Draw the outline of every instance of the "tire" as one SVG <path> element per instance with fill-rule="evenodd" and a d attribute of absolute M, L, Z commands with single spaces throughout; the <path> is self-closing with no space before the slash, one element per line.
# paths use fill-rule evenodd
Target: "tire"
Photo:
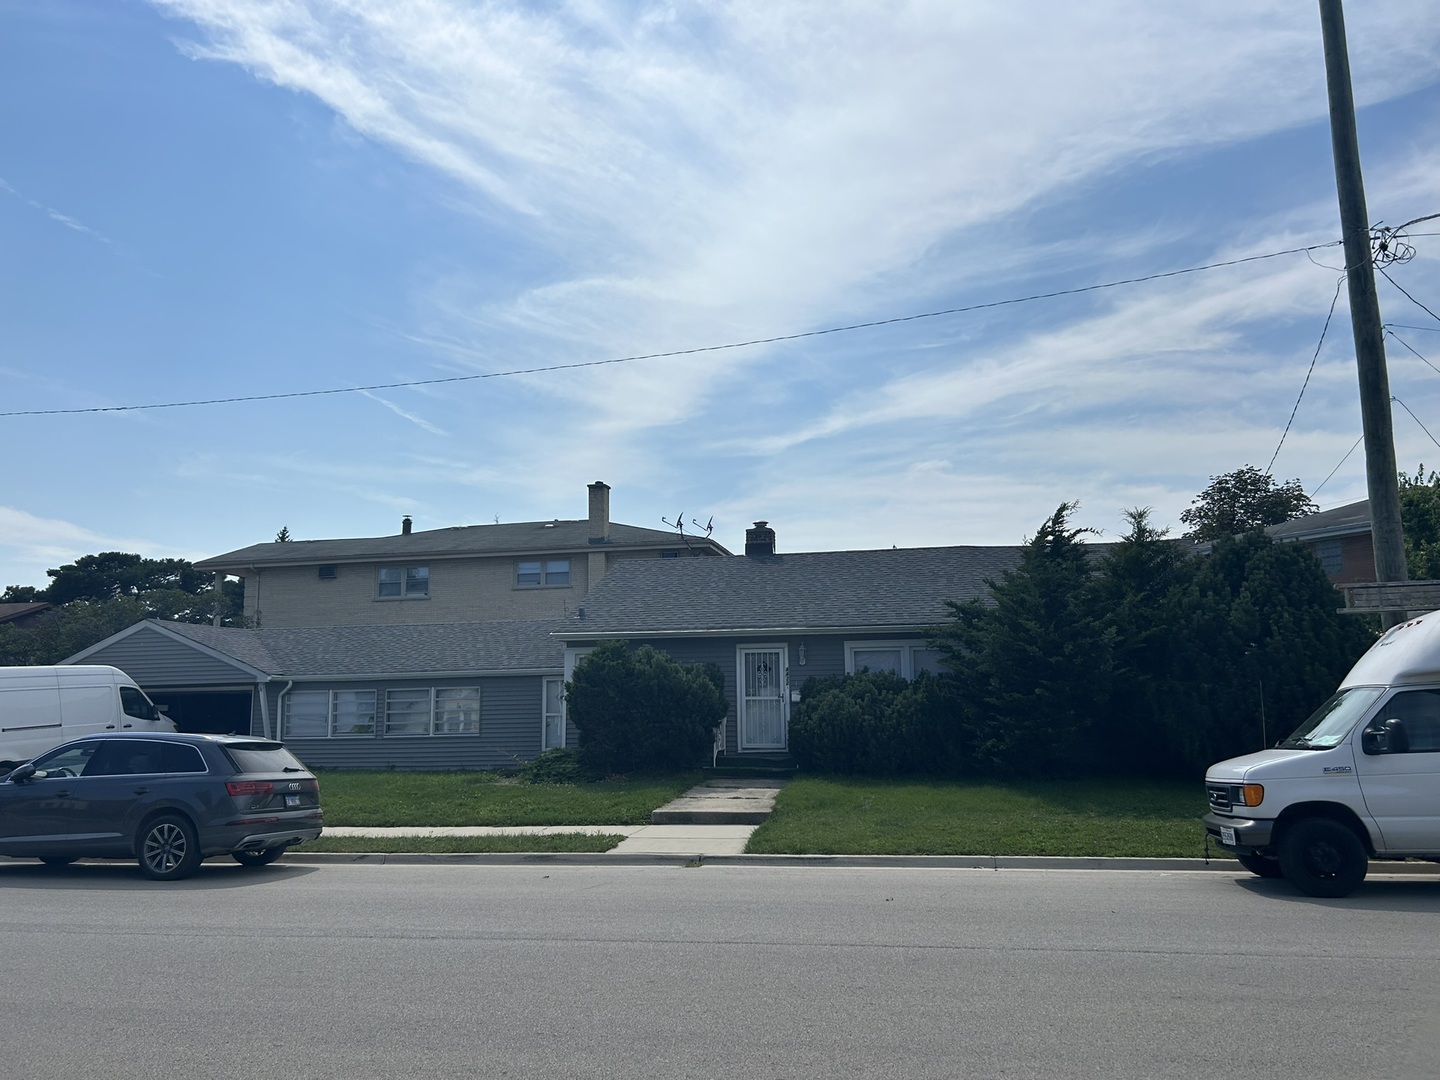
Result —
<path fill-rule="evenodd" d="M 232 852 L 232 858 L 241 865 L 247 867 L 257 867 L 267 865 L 277 860 L 285 852 L 285 847 L 281 845 L 272 847 L 244 850 Z"/>
<path fill-rule="evenodd" d="M 1339 822 L 1322 818 L 1313 818 L 1299 821 L 1287 831 L 1280 843 L 1280 864 L 1285 878 L 1311 897 L 1338 898 L 1350 895 L 1364 879 L 1368 870 L 1368 857 L 1365 847 L 1353 831 Z"/>
<path fill-rule="evenodd" d="M 162 881 L 177 880 L 193 875 L 201 862 L 201 854 L 195 829 L 186 818 L 176 815 L 164 815 L 152 819 L 143 825 L 137 835 L 135 845 L 137 861 L 142 874 L 148 878 Z"/>
<path fill-rule="evenodd" d="M 68 866 L 77 860 L 75 856 L 41 856 L 40 861 L 47 866 L 59 868 Z"/>
<path fill-rule="evenodd" d="M 1244 868 L 1259 877 L 1267 879 L 1274 879 L 1283 877 L 1283 871 L 1279 860 L 1273 857 L 1250 853 L 1237 853 L 1237 859 Z"/>

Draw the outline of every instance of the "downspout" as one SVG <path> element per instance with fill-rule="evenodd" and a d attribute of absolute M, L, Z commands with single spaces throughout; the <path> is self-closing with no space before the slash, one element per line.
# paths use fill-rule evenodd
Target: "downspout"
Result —
<path fill-rule="evenodd" d="M 283 716 L 283 704 L 285 697 L 290 691 L 294 684 L 294 679 L 288 681 L 277 697 L 277 720 Z"/>
<path fill-rule="evenodd" d="M 260 696 L 260 706 L 263 736 L 267 740 L 271 738 L 271 727 L 266 688 L 271 680 L 268 675 L 257 682 Z"/>

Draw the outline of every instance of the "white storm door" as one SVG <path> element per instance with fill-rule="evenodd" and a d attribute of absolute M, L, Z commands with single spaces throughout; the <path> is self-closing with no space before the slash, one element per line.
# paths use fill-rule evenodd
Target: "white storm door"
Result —
<path fill-rule="evenodd" d="M 738 710 L 739 722 L 738 745 L 740 750 L 782 750 L 787 748 L 788 720 L 788 651 L 785 646 L 775 647 L 742 647 L 738 649 Z"/>

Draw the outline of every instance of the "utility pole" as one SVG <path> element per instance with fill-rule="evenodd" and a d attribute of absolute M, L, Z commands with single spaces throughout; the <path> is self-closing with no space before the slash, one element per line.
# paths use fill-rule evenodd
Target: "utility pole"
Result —
<path fill-rule="evenodd" d="M 1319 0 L 1326 67 L 1333 152 L 1358 373 L 1376 576 L 1378 582 L 1402 582 L 1408 580 L 1400 512 L 1397 469 L 1383 333 L 1371 254 L 1369 222 L 1364 193 L 1343 14 L 1341 0 Z M 1381 612 L 1383 626 L 1389 628 L 1405 620 L 1406 612 Z"/>

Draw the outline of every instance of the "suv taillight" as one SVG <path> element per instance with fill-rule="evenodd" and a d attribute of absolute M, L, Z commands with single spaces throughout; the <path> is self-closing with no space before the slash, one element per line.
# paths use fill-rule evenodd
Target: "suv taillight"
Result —
<path fill-rule="evenodd" d="M 232 796 L 243 796 L 268 795 L 273 792 L 273 782 L 241 781 L 232 781 L 226 783 L 228 793 Z"/>

